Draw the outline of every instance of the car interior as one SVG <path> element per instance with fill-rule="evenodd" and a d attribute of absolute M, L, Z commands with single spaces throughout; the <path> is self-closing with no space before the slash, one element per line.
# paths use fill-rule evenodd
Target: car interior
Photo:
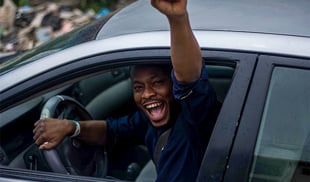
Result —
<path fill-rule="evenodd" d="M 0 165 L 18 168 L 42 171 L 52 171 L 43 154 L 34 143 L 32 129 L 33 131 L 33 124 L 40 118 L 40 114 L 44 105 L 49 99 L 59 95 L 68 97 L 82 105 L 90 115 L 91 119 L 102 120 L 107 117 L 119 117 L 135 111 L 136 107 L 133 101 L 130 76 L 130 66 L 119 67 L 100 72 L 92 76 L 88 76 L 76 82 L 50 90 L 42 95 L 33 98 L 2 113 L 1 112 L 0 132 L 1 136 L 0 145 Z M 106 155 L 105 163 L 107 169 L 104 176 L 123 180 L 135 180 L 143 168 L 150 160 L 150 155 L 143 143 L 143 139 L 135 139 L 121 138 L 114 142 L 113 146 L 105 146 L 102 155 Z M 235 69 L 235 64 L 230 63 L 220 64 L 211 63 L 205 64 L 209 74 L 210 82 L 217 94 L 218 101 L 223 103 L 232 81 Z M 85 153 L 74 154 L 68 153 L 61 156 L 62 160 L 67 160 L 67 158 L 72 158 L 72 160 L 81 160 L 82 162 L 73 165 L 79 165 L 71 174 L 100 177 L 103 176 L 93 173 L 93 166 L 101 166 L 97 163 L 84 163 L 83 160 L 89 161 L 88 154 L 92 157 L 88 150 L 98 150 L 90 146 L 86 146 L 87 149 L 79 148 Z M 56 110 L 54 116 L 70 119 L 74 119 L 78 120 L 85 119 L 76 112 L 75 106 L 69 107 L 61 105 Z M 77 155 L 85 155 L 83 158 Z M 73 143 L 71 138 L 67 137 Z M 93 162 L 98 159 L 92 159 Z"/>

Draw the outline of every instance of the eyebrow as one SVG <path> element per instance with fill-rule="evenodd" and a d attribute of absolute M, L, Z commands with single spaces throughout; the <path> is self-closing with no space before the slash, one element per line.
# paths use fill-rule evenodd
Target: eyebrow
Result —
<path fill-rule="evenodd" d="M 163 77 L 159 74 L 150 74 L 150 77 L 149 75 L 147 79 L 153 80 L 154 79 L 158 77 L 158 78 Z M 141 81 L 137 81 L 137 80 L 134 76 L 132 80 L 135 82 L 139 82 Z"/>

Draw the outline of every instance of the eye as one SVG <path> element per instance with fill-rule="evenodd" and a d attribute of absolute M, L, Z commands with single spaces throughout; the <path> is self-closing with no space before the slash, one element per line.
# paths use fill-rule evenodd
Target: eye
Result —
<path fill-rule="evenodd" d="M 138 93 L 143 91 L 143 86 L 139 85 L 134 85 L 133 88 L 134 92 Z"/>
<path fill-rule="evenodd" d="M 163 85 L 164 81 L 162 80 L 157 80 L 153 82 L 153 87 L 158 87 L 162 85 Z"/>

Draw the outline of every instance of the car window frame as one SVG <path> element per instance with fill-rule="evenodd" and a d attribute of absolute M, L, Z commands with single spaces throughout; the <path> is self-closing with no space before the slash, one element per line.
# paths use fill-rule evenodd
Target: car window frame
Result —
<path fill-rule="evenodd" d="M 216 123 L 202 162 L 199 173 L 197 177 L 197 181 L 222 181 L 226 168 L 228 156 L 230 152 L 233 142 L 233 140 L 238 123 L 240 114 L 241 114 L 245 100 L 247 95 L 248 89 L 253 72 L 256 62 L 257 58 L 257 54 L 253 53 L 231 52 L 233 51 L 221 51 L 207 52 L 206 57 L 213 57 L 222 58 L 225 60 L 233 60 L 237 64 L 232 81 L 231 85 L 224 101 Z"/>
<path fill-rule="evenodd" d="M 63 64 L 60 66 L 52 68 L 45 72 L 36 76 L 26 80 L 0 93 L 1 94 L 0 101 L 1 102 L 0 109 L 0 113 L 12 107 L 16 104 L 23 102 L 28 98 L 28 100 L 37 96 L 41 94 L 41 92 L 47 89 L 49 90 L 56 85 L 59 87 L 62 85 L 75 82 L 73 80 L 99 73 L 103 70 L 108 70 L 117 67 L 125 66 L 130 63 L 138 62 L 144 57 L 149 59 L 153 59 L 163 63 L 167 62 L 167 60 L 160 59 L 158 58 L 167 57 L 171 54 L 170 53 L 168 48 L 144 48 L 146 49 L 122 50 L 114 52 L 100 53 L 95 55 L 75 60 L 73 60 L 69 63 Z M 35 95 L 31 95 L 34 91 L 39 94 Z M 153 56 L 157 54 L 159 56 Z"/>
<path fill-rule="evenodd" d="M 141 62 L 141 59 L 150 58 L 155 60 L 155 59 L 162 63 L 168 63 L 167 59 L 170 55 L 169 48 L 151 48 L 153 49 L 139 50 L 123 50 L 123 51 L 97 55 L 72 62 L 61 67 L 58 67 L 42 74 L 35 78 L 30 79 L 14 88 L 10 89 L 11 94 L 20 96 L 16 99 L 24 98 L 24 100 L 14 101 L 17 103 L 25 102 L 25 98 L 33 98 L 37 95 L 33 95 L 29 92 L 23 92 L 25 91 L 34 89 L 40 94 L 41 94 L 51 89 L 51 85 L 56 83 L 57 87 L 61 85 L 66 84 L 74 80 L 73 78 L 83 77 L 91 75 L 95 72 L 100 72 L 129 64 Z M 242 85 L 250 80 L 247 78 L 241 78 L 245 71 L 250 78 L 255 63 L 256 55 L 254 54 L 247 54 L 215 50 L 203 50 L 202 52 L 207 64 L 218 64 L 226 64 L 231 65 L 231 63 L 236 63 L 235 72 L 233 76 L 234 89 L 228 92 L 229 98 L 226 98 L 224 102 L 224 108 L 229 109 L 229 105 L 227 100 L 235 99 L 236 94 L 240 94 L 237 89 L 240 85 L 235 83 L 236 82 Z M 219 157 L 227 154 L 225 152 L 229 151 L 232 140 L 230 139 L 227 141 L 228 145 L 223 145 L 225 148 Z M 218 130 L 225 125 L 231 114 L 223 114 L 222 117 L 226 119 L 221 125 L 217 126 Z M 233 135 L 236 125 L 231 123 L 231 127 L 227 129 L 229 134 Z M 237 120 L 238 117 L 238 112 L 231 112 Z M 248 82 L 242 87 L 246 90 Z M 242 103 L 238 106 L 238 110 L 241 110 Z M 48 79 L 51 83 L 46 83 L 46 76 Z M 245 97 L 245 90 L 241 97 Z M 32 173 L 32 171 L 27 171 L 27 173 Z M 33 174 L 38 173 L 35 170 Z M 53 174 L 57 176 L 61 174 Z M 222 167 L 224 167 L 225 162 L 221 167 Z M 218 137 L 215 141 L 219 140 Z M 23 90 L 22 87 L 26 87 Z M 31 180 L 31 177 L 27 178 Z M 221 168 L 221 173 L 223 172 Z"/>
<path fill-rule="evenodd" d="M 265 104 L 267 97 L 269 86 L 273 71 L 274 67 L 278 66 L 285 67 L 289 67 L 305 69 L 310 69 L 310 58 L 304 57 L 293 57 L 282 55 L 263 55 L 258 56 L 258 61 L 250 88 L 248 97 L 246 101 L 243 113 L 242 113 L 238 129 L 232 150 L 227 167 L 227 171 L 225 172 L 224 181 L 230 181 L 230 179 L 234 179 L 236 181 L 248 181 L 251 169 L 254 156 L 254 152 L 260 126 L 263 115 Z"/>

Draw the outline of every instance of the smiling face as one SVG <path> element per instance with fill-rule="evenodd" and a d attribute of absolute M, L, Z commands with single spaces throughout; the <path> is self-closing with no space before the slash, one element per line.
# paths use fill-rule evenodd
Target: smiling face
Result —
<path fill-rule="evenodd" d="M 170 72 L 165 71 L 159 67 L 143 66 L 139 66 L 132 72 L 133 90 L 134 99 L 137 105 L 147 116 L 151 122 L 154 127 L 159 127 L 167 124 L 170 118 L 171 110 L 171 106 L 173 101 L 172 86 L 172 82 L 170 76 Z"/>

